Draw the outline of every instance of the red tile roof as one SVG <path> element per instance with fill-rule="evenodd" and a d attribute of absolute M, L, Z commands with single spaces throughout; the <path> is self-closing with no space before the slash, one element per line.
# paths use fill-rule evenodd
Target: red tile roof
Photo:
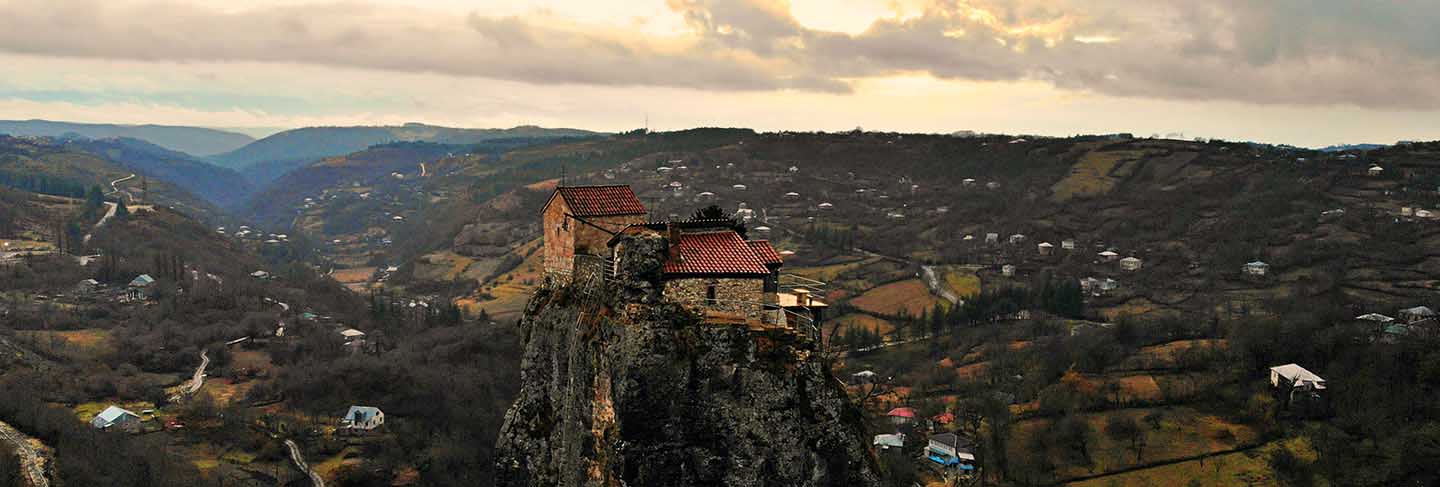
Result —
<path fill-rule="evenodd" d="M 733 274 L 766 275 L 770 273 L 748 243 L 732 230 L 698 233 L 683 233 L 679 239 L 680 260 L 667 260 L 662 271 L 667 274 Z"/>
<path fill-rule="evenodd" d="M 751 240 L 746 242 L 751 248 L 763 264 L 768 265 L 776 265 L 783 264 L 783 260 L 771 244 L 766 240 Z"/>
<path fill-rule="evenodd" d="M 604 186 L 564 186 L 557 188 L 557 193 L 566 203 L 573 215 L 581 217 L 593 216 L 642 215 L 648 211 L 629 186 L 623 185 L 606 185 Z"/>

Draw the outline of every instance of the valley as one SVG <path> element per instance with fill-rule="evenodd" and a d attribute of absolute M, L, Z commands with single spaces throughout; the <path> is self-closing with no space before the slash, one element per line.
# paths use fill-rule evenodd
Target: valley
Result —
<path fill-rule="evenodd" d="M 828 304 L 816 351 L 860 412 L 866 445 L 903 432 L 899 444 L 870 450 L 886 485 L 1144 485 L 1183 474 L 1195 485 L 1287 485 L 1299 475 L 1345 485 L 1361 480 L 1324 459 L 1356 454 L 1355 437 L 1378 443 L 1370 455 L 1386 456 L 1401 442 L 1430 441 L 1434 420 L 1423 399 L 1433 392 L 1429 368 L 1406 372 L 1404 363 L 1429 364 L 1430 324 L 1403 311 L 1436 304 L 1440 239 L 1440 150 L 1432 142 L 1337 153 L 1242 143 L 1105 136 L 1061 138 L 873 133 L 761 133 L 739 128 L 468 140 L 459 135 L 374 143 L 296 165 L 239 202 L 202 201 L 170 174 L 137 169 L 130 151 L 98 156 L 90 143 L 6 138 L 0 236 L 6 247 L 0 316 L 6 334 L 0 388 L 36 400 L 0 411 L 0 418 L 55 448 L 59 477 L 124 479 L 136 462 L 164 469 L 172 479 L 220 479 L 242 485 L 396 482 L 454 485 L 490 478 L 503 413 L 520 391 L 517 329 L 547 281 L 540 213 L 557 187 L 601 184 L 631 187 L 652 221 L 679 221 L 712 204 L 743 226 L 745 239 L 768 241 L 783 259 L 782 285 L 800 283 Z M 102 435 L 117 448 L 149 444 L 148 457 L 77 470 L 79 430 L 111 404 L 136 414 L 136 435 Z M 1272 393 L 1267 368 L 1293 362 L 1332 380 L 1323 411 L 1303 413 Z M 977 453 L 970 471 L 925 460 L 928 439 L 953 432 Z M 390 416 L 383 429 L 356 431 L 336 419 L 350 406 L 377 406 Z M 1429 480 L 1418 460 L 1398 461 L 1375 477 L 1397 482 Z M 1416 407 L 1423 426 L 1402 431 L 1399 411 Z M 1369 312 L 1404 321 L 1378 330 L 1359 318 Z M 1374 399 L 1382 377 L 1399 377 L 1387 399 Z M 141 273 L 157 282 L 154 288 L 132 285 Z M 61 416 L 73 424 L 45 430 Z"/>

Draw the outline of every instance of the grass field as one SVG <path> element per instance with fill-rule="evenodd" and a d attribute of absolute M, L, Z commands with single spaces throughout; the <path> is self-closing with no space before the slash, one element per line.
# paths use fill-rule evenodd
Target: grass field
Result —
<path fill-rule="evenodd" d="M 849 330 L 853 328 L 867 329 L 880 335 L 886 335 L 894 331 L 895 327 L 892 323 L 883 319 L 861 313 L 851 313 L 834 319 L 839 325 L 839 330 Z"/>
<path fill-rule="evenodd" d="M 543 270 L 543 252 L 537 251 L 541 241 L 537 239 L 515 250 L 515 252 L 529 256 L 519 266 L 489 282 L 482 284 L 481 290 L 491 295 L 494 299 L 461 299 L 456 301 L 457 305 L 465 309 L 467 313 L 478 313 L 482 308 L 494 319 L 506 319 L 516 317 L 522 312 L 526 302 L 540 283 Z"/>
<path fill-rule="evenodd" d="M 84 329 L 64 331 L 38 331 L 30 330 L 17 332 L 17 336 L 32 343 L 38 351 L 67 358 L 78 360 L 94 359 L 114 351 L 113 339 L 110 331 L 103 329 Z"/>
<path fill-rule="evenodd" d="M 339 269 L 335 270 L 331 275 L 333 279 L 358 292 L 363 290 L 376 269 L 375 267 L 355 267 L 357 268 Z"/>
<path fill-rule="evenodd" d="M 1062 479 L 1120 470 L 1140 465 L 1196 456 L 1201 454 L 1232 449 L 1256 442 L 1259 434 L 1250 427 L 1227 422 L 1221 418 L 1183 407 L 1172 408 L 1129 409 L 1079 415 L 1090 428 L 1085 436 L 1092 466 L 1072 465 L 1062 458 L 1050 458 L 1056 465 L 1056 475 Z M 1012 430 L 1011 440 L 1007 444 L 1007 451 L 1011 459 L 1020 462 L 1032 461 L 1036 453 L 1030 450 L 1029 438 L 1051 426 L 1051 419 L 1033 419 L 1017 423 Z M 1127 417 L 1139 424 L 1146 437 L 1139 464 L 1128 442 L 1111 439 L 1105 432 L 1106 423 L 1113 416 Z M 1152 411 L 1160 414 L 1159 428 L 1154 428 L 1142 419 Z"/>
<path fill-rule="evenodd" d="M 426 255 L 416 262 L 415 277 L 421 280 L 433 280 L 450 281 L 459 278 L 476 260 L 447 250 Z"/>
<path fill-rule="evenodd" d="M 1268 465 L 1269 455 L 1281 448 L 1287 448 L 1302 459 L 1315 460 L 1315 452 L 1306 441 L 1297 438 L 1272 442 L 1250 451 L 1225 454 L 1199 460 L 1194 460 L 1168 465 L 1145 469 L 1068 484 L 1072 487 L 1145 487 L 1166 484 L 1177 479 L 1185 479 L 1182 485 L 1198 483 L 1199 487 L 1221 487 L 1237 485 L 1260 487 L 1276 487 L 1280 485 L 1273 476 Z"/>
<path fill-rule="evenodd" d="M 884 285 L 869 291 L 851 300 L 850 303 L 860 309 L 877 314 L 891 316 L 907 313 L 911 316 L 918 316 L 924 312 L 932 309 L 939 300 L 929 292 L 925 284 L 920 279 L 909 279 Z"/>
<path fill-rule="evenodd" d="M 1088 153 L 1081 158 L 1072 169 L 1070 174 L 1052 187 L 1054 201 L 1064 202 L 1076 197 L 1087 197 L 1105 194 L 1113 190 L 1118 181 L 1111 173 L 1124 161 L 1140 157 L 1144 153 L 1137 151 L 1098 151 Z"/>
<path fill-rule="evenodd" d="M 1200 340 L 1179 340 L 1157 345 L 1145 347 L 1138 350 L 1115 368 L 1122 370 L 1148 370 L 1170 368 L 1176 367 L 1181 355 L 1193 349 L 1214 348 L 1223 348 L 1227 345 L 1224 339 L 1202 339 Z"/>
<path fill-rule="evenodd" d="M 52 250 L 55 248 L 54 244 L 46 241 L 20 240 L 0 239 L 0 252 L 21 251 L 33 251 Z"/>
<path fill-rule="evenodd" d="M 858 258 L 855 260 L 842 263 L 810 267 L 785 268 L 782 272 L 822 281 L 829 282 L 836 280 L 840 274 L 860 268 L 879 259 L 877 258 Z"/>
<path fill-rule="evenodd" d="M 972 267 L 967 267 L 957 266 L 944 269 L 942 277 L 944 285 L 957 296 L 963 299 L 971 296 L 980 295 L 982 288 L 981 278 L 976 274 L 976 269 Z"/>
<path fill-rule="evenodd" d="M 118 402 L 97 401 L 78 404 L 73 409 L 77 418 L 87 423 L 105 409 L 112 405 L 118 406 L 134 413 L 139 414 L 144 410 L 149 409 L 154 409 L 154 404 L 146 401 Z"/>

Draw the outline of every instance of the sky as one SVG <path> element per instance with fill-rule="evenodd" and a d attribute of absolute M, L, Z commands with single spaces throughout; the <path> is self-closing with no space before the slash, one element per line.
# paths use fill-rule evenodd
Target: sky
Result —
<path fill-rule="evenodd" d="M 961 130 L 1043 135 L 1126 132 L 1177 137 L 1210 137 L 1312 146 L 1440 139 L 1440 34 L 1440 3 L 1399 0 L 1010 0 L 411 0 L 0 0 L 0 119 L 40 119 L 116 123 L 148 123 L 265 130 L 322 125 L 374 125 L 416 122 L 465 127 L 552 126 L 614 131 L 643 127 L 665 131 L 704 126 L 749 127 L 761 130 L 872 130 L 943 133 Z"/>

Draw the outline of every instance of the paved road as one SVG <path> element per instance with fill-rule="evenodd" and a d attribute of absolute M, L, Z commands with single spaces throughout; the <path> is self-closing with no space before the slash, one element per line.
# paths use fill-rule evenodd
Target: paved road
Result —
<path fill-rule="evenodd" d="M 284 442 L 289 451 L 292 461 L 296 467 L 306 474 L 311 480 L 313 487 L 325 487 L 324 479 L 316 472 L 310 468 L 304 459 L 298 445 L 292 440 L 288 439 Z"/>
<path fill-rule="evenodd" d="M 105 194 L 107 195 L 121 193 L 117 185 L 119 183 L 135 178 L 137 175 L 132 173 L 128 176 L 110 182 L 110 186 L 112 187 L 112 191 Z M 123 195 L 128 198 L 128 193 Z"/>
<path fill-rule="evenodd" d="M 181 392 L 170 398 L 170 402 L 176 402 L 181 399 L 194 394 L 200 390 L 203 385 L 205 376 L 205 371 L 210 362 L 207 351 L 202 349 L 200 356 L 201 358 L 201 363 L 194 373 L 189 384 L 182 387 Z"/>
<path fill-rule="evenodd" d="M 953 304 L 960 304 L 961 301 L 959 297 L 949 290 L 942 287 L 937 273 L 932 266 L 922 266 L 922 274 L 927 285 L 932 293 L 945 299 Z"/>
<path fill-rule="evenodd" d="M 88 245 L 95 231 L 99 231 L 97 230 L 110 219 L 115 216 L 118 206 L 116 203 L 108 202 L 103 202 L 107 207 L 106 213 L 93 227 L 91 232 L 87 233 L 83 238 L 82 243 Z"/>
<path fill-rule="evenodd" d="M 49 487 L 48 479 L 45 477 L 42 454 L 36 450 L 30 442 L 30 438 L 7 424 L 0 421 L 0 439 L 13 445 L 16 452 L 19 457 L 20 466 L 28 483 L 32 487 Z"/>
<path fill-rule="evenodd" d="M 425 163 L 420 163 L 419 165 L 422 172 L 421 173 L 421 177 L 425 177 L 429 174 L 427 172 Z"/>

